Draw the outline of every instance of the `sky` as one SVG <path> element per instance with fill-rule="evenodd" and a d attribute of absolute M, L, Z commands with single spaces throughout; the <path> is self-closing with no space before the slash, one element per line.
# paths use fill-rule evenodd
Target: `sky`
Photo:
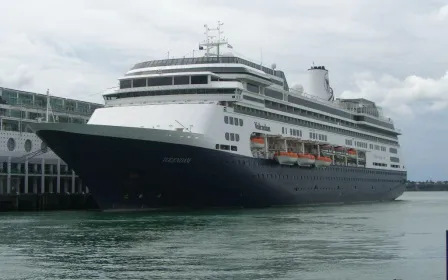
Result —
<path fill-rule="evenodd" d="M 444 0 L 391 0 L 331 0 L 223 1 L 208 0 L 170 1 L 122 1 L 46 0 L 34 1 L 17 0 L 3 2 L 0 12 L 0 86 L 43 93 L 49 88 L 52 95 L 102 103 L 101 93 L 117 84 L 117 79 L 130 69 L 135 63 L 147 60 L 190 56 L 204 38 L 204 24 L 215 25 L 218 20 L 224 22 L 223 31 L 236 53 L 266 65 L 276 64 L 278 69 L 285 72 L 289 85 L 300 84 L 306 86 L 306 71 L 313 63 L 326 66 L 336 97 L 348 98 L 359 97 L 370 99 L 382 107 L 385 115 L 393 118 L 396 127 L 402 130 L 400 141 L 403 151 L 402 161 L 408 169 L 408 178 L 412 180 L 448 180 L 447 168 L 444 158 L 448 153 L 440 151 L 448 141 L 448 71 L 448 3 Z"/>

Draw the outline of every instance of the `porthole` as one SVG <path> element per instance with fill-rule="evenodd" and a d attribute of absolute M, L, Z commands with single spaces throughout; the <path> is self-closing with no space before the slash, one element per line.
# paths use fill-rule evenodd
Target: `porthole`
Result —
<path fill-rule="evenodd" d="M 16 147 L 16 143 L 14 139 L 13 138 L 9 138 L 7 142 L 7 146 L 9 151 L 14 151 L 15 147 Z"/>
<path fill-rule="evenodd" d="M 228 124 L 229 120 L 228 122 L 228 116 L 225 116 L 224 119 L 225 124 Z"/>
<path fill-rule="evenodd" d="M 228 131 L 226 134 L 225 132 L 225 139 L 228 140 L 230 139 Z"/>
<path fill-rule="evenodd" d="M 237 142 L 240 140 L 239 134 L 235 134 L 235 138 Z"/>
<path fill-rule="evenodd" d="M 26 140 L 24 145 L 25 149 L 26 152 L 30 152 L 32 148 L 32 144 L 31 140 L 28 139 Z"/>
<path fill-rule="evenodd" d="M 239 125 L 242 126 L 243 126 L 243 120 L 241 119 L 239 119 Z"/>

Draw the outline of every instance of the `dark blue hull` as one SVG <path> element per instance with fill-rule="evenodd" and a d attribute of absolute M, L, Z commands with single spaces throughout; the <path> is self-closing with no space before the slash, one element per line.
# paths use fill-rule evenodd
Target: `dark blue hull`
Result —
<path fill-rule="evenodd" d="M 53 151 L 75 170 L 89 189 L 102 210 L 125 209 L 142 209 L 172 207 L 258 207 L 315 203 L 335 203 L 394 200 L 402 194 L 405 188 L 406 172 L 388 171 L 342 166 L 333 166 L 326 168 L 300 168 L 296 166 L 282 166 L 272 160 L 251 158 L 219 151 L 184 145 L 74 133 L 52 130 L 41 130 L 36 133 L 46 142 Z"/>

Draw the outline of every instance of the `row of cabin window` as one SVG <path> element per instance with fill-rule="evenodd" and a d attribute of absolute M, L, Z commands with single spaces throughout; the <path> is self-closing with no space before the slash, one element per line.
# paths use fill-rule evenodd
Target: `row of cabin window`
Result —
<path fill-rule="evenodd" d="M 378 145 L 370 144 L 369 147 L 371 149 L 380 150 L 384 152 L 387 150 L 386 147 Z M 394 148 L 390 148 L 391 151 Z"/>
<path fill-rule="evenodd" d="M 243 95 L 243 99 L 258 103 L 263 104 L 264 106 L 265 101 L 261 99 L 255 98 L 252 97 L 247 95 Z"/>
<path fill-rule="evenodd" d="M 367 139 L 373 141 L 379 142 L 383 142 L 390 145 L 398 145 L 398 142 L 380 138 L 364 134 L 343 129 L 320 124 L 305 120 L 290 117 L 257 109 L 247 107 L 239 105 L 234 106 L 234 108 L 237 112 L 244 114 L 258 117 L 266 119 L 299 125 L 315 129 L 320 129 L 329 131 L 348 135 Z"/>
<path fill-rule="evenodd" d="M 234 117 L 224 116 L 224 120 L 225 124 L 228 124 L 237 126 L 240 125 L 238 126 L 243 126 L 243 120 L 235 117 L 234 119 Z"/>
<path fill-rule="evenodd" d="M 290 128 L 289 131 L 289 135 L 294 136 L 302 137 L 302 131 L 297 129 L 294 129 Z M 288 134 L 288 129 L 284 127 L 282 127 L 282 134 Z"/>
<path fill-rule="evenodd" d="M 283 93 L 269 88 L 264 88 L 264 95 L 267 96 L 277 99 L 281 100 L 285 100 L 284 95 Z M 256 85 L 250 84 L 252 83 L 247 83 L 245 88 L 249 91 L 257 94 L 262 92 L 260 87 Z M 330 120 L 334 120 L 334 123 L 340 122 L 344 125 L 345 120 L 339 120 L 339 119 L 320 114 L 316 113 L 314 113 L 316 115 L 319 117 L 323 116 L 324 119 L 328 118 Z M 357 127 L 357 124 L 349 122 L 347 122 L 348 126 L 352 126 Z M 305 110 L 304 111 L 309 113 L 313 115 L 314 112 L 309 112 Z M 295 100 L 287 100 L 287 101 L 291 102 Z M 374 123 L 376 124 L 381 126 L 381 124 L 379 123 Z M 300 103 L 293 102 L 293 103 L 300 104 Z M 252 100 L 253 101 L 257 102 L 258 101 Z M 367 122 L 369 122 L 368 119 Z M 362 120 L 365 121 L 367 120 Z M 390 128 L 392 127 L 387 127 Z"/>
<path fill-rule="evenodd" d="M 325 171 L 332 172 L 348 172 L 361 173 L 375 175 L 384 175 L 395 176 L 399 175 L 402 176 L 403 172 L 404 171 L 394 171 L 374 170 L 362 168 L 359 167 L 355 169 L 344 167 L 345 168 L 341 168 L 334 166 L 330 166 L 325 169 Z M 230 163 L 235 164 L 239 164 L 253 166 L 260 166 L 271 165 L 269 164 L 264 164 L 256 159 L 252 160 L 235 160 Z M 291 166 L 282 166 L 282 168 L 293 168 L 297 171 L 297 167 Z M 323 170 L 321 169 L 311 169 L 310 172 L 321 171 Z"/>
<path fill-rule="evenodd" d="M 383 163 L 379 163 L 373 162 L 373 165 L 376 166 L 387 167 L 387 164 Z"/>
<path fill-rule="evenodd" d="M 236 94 L 237 89 L 232 88 L 206 88 L 202 89 L 196 88 L 191 88 L 189 89 L 172 89 L 166 90 L 144 91 L 140 91 L 126 92 L 114 94 L 109 94 L 104 96 L 105 100 L 110 100 L 126 98 L 153 96 L 177 95 L 186 94 Z"/>
<path fill-rule="evenodd" d="M 391 167 L 394 168 L 400 168 L 400 165 L 393 165 L 392 163 Z"/>
<path fill-rule="evenodd" d="M 217 63 L 234 63 L 246 65 L 253 68 L 260 70 L 266 73 L 280 78 L 285 79 L 285 74 L 281 71 L 277 71 L 272 69 L 241 58 L 235 57 L 198 57 L 194 58 L 170 59 L 163 60 L 149 61 L 136 64 L 131 70 L 150 67 L 177 65 L 204 64 Z"/>
<path fill-rule="evenodd" d="M 239 150 L 237 148 L 237 146 L 233 146 L 221 144 L 216 144 L 215 148 L 219 150 L 228 150 L 235 151 Z"/>
<path fill-rule="evenodd" d="M 399 163 L 400 162 L 398 157 L 390 157 L 390 161 L 395 163 Z"/>
<path fill-rule="evenodd" d="M 120 80 L 120 89 L 131 88 L 145 87 L 160 86 L 179 85 L 198 84 L 208 84 L 208 75 L 199 75 L 197 76 L 178 76 L 164 77 L 144 78 L 130 79 L 124 80 Z"/>
<path fill-rule="evenodd" d="M 363 178 L 343 177 L 321 176 L 310 176 L 304 175 L 300 176 L 292 175 L 266 174 L 257 174 L 258 178 L 264 178 L 279 179 L 310 180 L 333 180 L 342 181 L 363 182 L 361 181 L 370 182 L 399 182 L 403 180 L 397 179 L 383 179 L 369 178 L 361 177 Z"/>
<path fill-rule="evenodd" d="M 290 134 L 294 136 L 302 137 L 302 131 L 300 130 L 294 129 L 290 129 Z"/>
<path fill-rule="evenodd" d="M 367 149 L 368 145 L 367 143 L 358 141 L 355 141 L 355 145 L 358 147 Z"/>
<path fill-rule="evenodd" d="M 266 108 L 282 111 L 287 113 L 299 115 L 309 118 L 313 118 L 325 122 L 332 123 L 339 126 L 344 126 L 354 128 L 365 131 L 373 133 L 380 134 L 385 136 L 397 138 L 398 139 L 395 133 L 388 132 L 380 130 L 373 128 L 366 129 L 361 126 L 359 126 L 355 123 L 348 121 L 325 115 L 321 113 L 318 113 L 299 108 L 279 103 L 272 101 L 266 100 L 265 104 Z"/>
<path fill-rule="evenodd" d="M 225 139 L 229 141 L 234 141 L 239 142 L 240 138 L 239 134 L 231 133 L 226 132 L 225 135 Z"/>
<path fill-rule="evenodd" d="M 322 141 L 326 141 L 327 142 L 328 140 L 327 135 L 315 133 L 314 132 L 310 132 L 310 138 L 313 139 Z"/>

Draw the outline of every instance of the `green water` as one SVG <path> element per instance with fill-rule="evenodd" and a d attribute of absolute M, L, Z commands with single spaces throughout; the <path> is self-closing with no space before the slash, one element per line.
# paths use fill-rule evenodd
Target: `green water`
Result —
<path fill-rule="evenodd" d="M 181 213 L 121 213 L 66 212 L 46 213 L 0 213 L 0 279 L 224 279 L 404 279 L 445 279 L 445 232 L 448 228 L 448 192 L 416 192 L 403 195 L 399 201 L 389 203 L 281 208 L 277 209 L 216 211 Z"/>

